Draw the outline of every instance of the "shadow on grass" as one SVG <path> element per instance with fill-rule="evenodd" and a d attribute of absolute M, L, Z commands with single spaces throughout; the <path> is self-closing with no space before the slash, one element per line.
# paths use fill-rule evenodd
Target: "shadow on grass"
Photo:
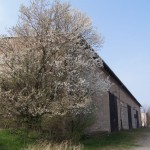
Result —
<path fill-rule="evenodd" d="M 101 148 L 101 149 L 105 148 L 112 149 L 110 148 L 115 149 L 119 149 L 121 148 L 126 149 L 131 148 L 135 146 L 139 146 L 135 144 L 135 140 L 139 137 L 140 137 L 143 132 L 150 132 L 150 129 L 131 129 L 133 130 L 122 131 L 109 134 L 108 133 L 104 135 L 100 136 L 85 138 L 81 140 L 81 142 L 84 146 L 86 150 L 96 150 Z"/>

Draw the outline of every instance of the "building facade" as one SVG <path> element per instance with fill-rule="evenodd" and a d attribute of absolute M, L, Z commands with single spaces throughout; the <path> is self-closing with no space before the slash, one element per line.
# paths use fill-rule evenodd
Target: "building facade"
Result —
<path fill-rule="evenodd" d="M 96 106 L 97 104 L 98 108 L 95 113 L 96 118 L 94 123 L 88 130 L 89 133 L 99 132 L 103 131 L 112 132 L 122 130 L 124 130 L 141 127 L 141 113 L 140 109 L 141 105 L 131 93 L 115 74 L 104 61 L 104 66 L 102 70 L 103 70 L 104 76 L 109 76 L 110 80 L 112 83 L 112 85 L 109 91 L 109 92 L 106 93 L 102 95 L 96 95 L 93 99 L 97 100 L 96 101 Z"/>
<path fill-rule="evenodd" d="M 97 66 L 96 70 L 101 73 L 102 70 L 104 76 L 109 78 L 112 84 L 110 90 L 102 95 L 100 94 L 95 94 L 92 98 L 95 102 L 97 106 L 97 110 L 95 112 L 95 121 L 93 125 L 89 128 L 87 132 L 91 133 L 105 131 L 110 132 L 135 128 L 141 127 L 141 114 L 140 109 L 141 105 L 127 88 L 120 80 L 115 74 L 103 60 L 103 68 Z M 95 53 L 94 57 L 92 54 L 93 59 L 101 58 Z M 87 43 L 87 47 L 91 47 L 88 45 Z M 92 53 L 94 53 L 94 50 L 92 50 Z M 21 46 L 16 45 L 19 47 L 23 47 Z M 1 61 L 1 65 L 3 65 Z M 0 67 L 0 71 L 1 73 L 1 69 Z"/>

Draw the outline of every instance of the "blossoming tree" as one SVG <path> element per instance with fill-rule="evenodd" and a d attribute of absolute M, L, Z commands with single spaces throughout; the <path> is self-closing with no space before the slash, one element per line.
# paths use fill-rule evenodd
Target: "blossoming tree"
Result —
<path fill-rule="evenodd" d="M 96 31 L 93 27 L 90 18 L 81 12 L 70 7 L 70 4 L 57 1 L 51 3 L 45 0 L 32 0 L 30 6 L 26 6 L 22 5 L 20 8 L 20 13 L 19 20 L 16 26 L 12 27 L 9 31 L 9 36 L 3 36 L 0 40 L 0 52 L 1 56 L 0 77 L 0 105 L 2 114 L 6 116 L 22 117 L 27 120 L 28 123 L 34 121 L 39 121 L 44 114 L 49 114 L 50 116 L 61 115 L 65 115 L 69 113 L 79 114 L 81 110 L 85 113 L 89 113 L 93 102 L 91 96 L 96 92 L 102 93 L 107 91 L 110 87 L 110 83 L 108 79 L 103 77 L 100 70 L 98 72 L 96 68 L 102 68 L 103 64 L 100 57 L 93 59 L 96 55 L 92 48 L 96 49 L 102 45 L 102 37 L 98 35 Z"/>

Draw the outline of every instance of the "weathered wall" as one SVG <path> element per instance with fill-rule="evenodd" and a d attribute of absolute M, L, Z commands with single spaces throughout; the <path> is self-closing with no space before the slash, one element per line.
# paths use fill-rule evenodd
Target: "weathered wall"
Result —
<path fill-rule="evenodd" d="M 132 122 L 132 127 L 135 128 L 137 127 L 137 119 L 135 119 L 136 110 L 137 112 L 138 110 L 139 123 L 141 126 L 140 109 L 140 108 L 132 98 L 128 94 L 125 90 L 118 86 L 118 85 L 115 80 L 114 82 L 112 78 L 111 80 L 113 81 L 114 85 L 111 87 L 110 92 L 114 94 L 117 98 L 118 110 L 118 120 L 120 120 L 119 123 L 119 129 L 121 129 L 121 119 L 122 121 L 122 127 L 123 129 L 127 129 L 129 128 L 128 123 L 128 114 L 127 105 L 131 106 Z"/>
<path fill-rule="evenodd" d="M 88 128 L 87 132 L 92 133 L 103 131 L 109 131 L 110 129 L 110 121 L 109 106 L 109 97 L 108 93 L 103 94 L 105 95 L 97 95 L 94 97 L 93 98 L 95 101 L 97 108 L 97 110 L 95 110 L 95 115 L 94 113 L 95 119 L 95 121 L 93 125 L 89 128 Z"/>
<path fill-rule="evenodd" d="M 138 113 L 139 126 L 141 126 L 141 118 L 140 107 L 128 93 L 127 91 L 118 84 L 116 80 L 115 80 L 110 76 L 110 79 L 113 84 L 110 90 L 110 94 L 111 93 L 117 97 L 118 116 L 118 130 L 125 129 L 129 129 L 128 114 L 128 105 L 131 106 L 132 125 L 132 128 L 137 128 L 137 125 L 136 110 Z M 97 96 L 93 97 L 93 100 L 96 100 L 96 104 L 98 107 L 98 109 L 95 114 L 96 116 L 96 120 L 94 124 L 90 127 L 88 131 L 91 132 L 107 131 L 109 132 L 111 131 L 110 122 L 110 117 L 109 98 L 109 93 L 105 93 L 103 96 L 99 95 L 95 95 Z M 104 75 L 107 76 L 109 75 L 108 73 L 104 71 Z"/>

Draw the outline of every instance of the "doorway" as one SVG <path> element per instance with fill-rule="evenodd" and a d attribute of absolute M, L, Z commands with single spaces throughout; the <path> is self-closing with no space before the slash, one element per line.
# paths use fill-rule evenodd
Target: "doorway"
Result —
<path fill-rule="evenodd" d="M 109 100 L 110 114 L 110 122 L 111 132 L 118 131 L 118 112 L 117 101 L 117 97 L 113 94 L 109 92 Z"/>
<path fill-rule="evenodd" d="M 128 113 L 128 121 L 129 129 L 132 129 L 132 119 L 131 106 L 127 105 Z"/>

